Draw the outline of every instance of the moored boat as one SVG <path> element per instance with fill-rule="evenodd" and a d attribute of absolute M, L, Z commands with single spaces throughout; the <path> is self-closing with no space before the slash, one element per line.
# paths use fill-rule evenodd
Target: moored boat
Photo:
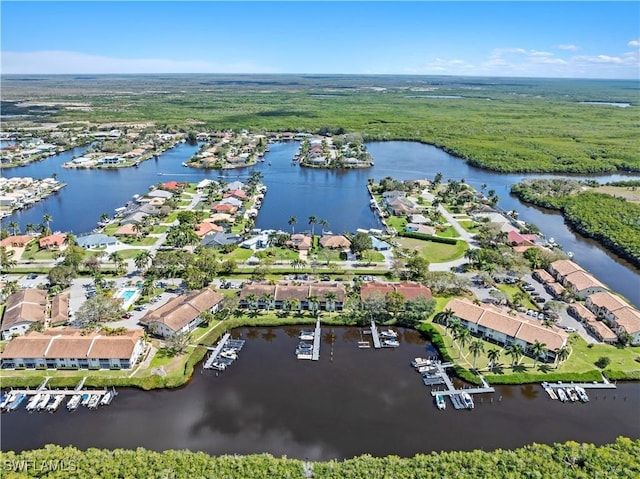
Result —
<path fill-rule="evenodd" d="M 82 395 L 78 394 L 71 396 L 71 398 L 67 403 L 67 409 L 70 411 L 74 411 L 79 406 L 82 399 Z"/>
<path fill-rule="evenodd" d="M 92 394 L 87 405 L 88 409 L 95 409 L 99 405 L 100 401 L 101 398 L 99 394 Z"/>
<path fill-rule="evenodd" d="M 440 394 L 439 394 L 437 395 L 436 396 L 436 403 L 439 410 L 443 410 L 446 408 L 446 404 L 444 396 Z"/>
<path fill-rule="evenodd" d="M 299 334 L 298 339 L 299 339 L 303 341 L 313 341 L 314 337 L 314 333 L 313 331 L 309 331 L 301 330 Z"/>
<path fill-rule="evenodd" d="M 382 342 L 383 347 L 393 347 L 393 348 L 401 346 L 400 345 L 400 344 L 395 338 L 393 339 L 387 339 Z"/>
<path fill-rule="evenodd" d="M 574 388 L 571 387 L 566 390 L 568 398 L 573 402 L 579 401 L 578 400 L 578 396 L 575 391 Z"/>
<path fill-rule="evenodd" d="M 86 406 L 87 406 L 91 398 L 90 394 L 86 393 L 82 395 L 81 405 Z"/>
<path fill-rule="evenodd" d="M 41 394 L 37 394 L 33 396 L 32 396 L 28 403 L 26 407 L 26 410 L 30 412 L 35 411 L 41 399 Z"/>
<path fill-rule="evenodd" d="M 470 394 L 464 392 L 460 394 L 466 408 L 469 409 L 474 409 L 474 403 L 472 398 Z"/>
<path fill-rule="evenodd" d="M 576 386 L 575 389 L 576 395 L 577 393 L 579 400 L 583 402 L 587 402 L 590 400 L 589 399 L 586 393 L 585 389 L 579 386 Z"/>
<path fill-rule="evenodd" d="M 387 330 L 383 330 L 379 331 L 379 335 L 382 337 L 387 338 L 397 338 L 398 335 L 396 331 L 394 331 L 391 329 L 385 329 Z"/>
<path fill-rule="evenodd" d="M 236 351 L 234 350 L 223 350 L 220 354 L 221 357 L 234 360 L 238 358 Z"/>
<path fill-rule="evenodd" d="M 566 393 L 563 388 L 556 388 L 556 392 L 558 397 L 562 402 L 566 402 L 568 398 L 567 397 Z"/>
<path fill-rule="evenodd" d="M 49 404 L 47 405 L 46 410 L 50 412 L 55 412 L 58 408 L 62 402 L 64 400 L 65 396 L 64 394 L 58 394 L 53 396 L 53 401 Z"/>
<path fill-rule="evenodd" d="M 411 363 L 412 368 L 413 367 L 419 367 L 431 364 L 432 361 L 430 359 L 420 358 L 415 358 Z"/>
<path fill-rule="evenodd" d="M 16 409 L 24 400 L 27 396 L 24 394 L 17 394 L 15 398 L 5 409 L 8 411 L 12 411 Z"/>
<path fill-rule="evenodd" d="M 40 410 L 45 409 L 50 400 L 51 396 L 47 393 L 43 393 L 40 400 L 37 405 L 37 410 Z"/>

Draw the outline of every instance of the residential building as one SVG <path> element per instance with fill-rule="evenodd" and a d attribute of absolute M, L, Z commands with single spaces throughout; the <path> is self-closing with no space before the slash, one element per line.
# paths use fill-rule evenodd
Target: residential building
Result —
<path fill-rule="evenodd" d="M 297 301 L 298 309 L 307 310 L 311 308 L 310 298 L 317 298 L 319 310 L 339 311 L 343 309 L 346 292 L 344 285 L 338 283 L 326 282 L 297 283 L 283 281 L 273 284 L 262 282 L 248 282 L 244 284 L 240 294 L 240 307 L 246 308 L 250 306 L 249 299 L 251 295 L 255 296 L 255 306 L 261 308 L 286 309 L 288 302 L 292 300 Z"/>
<path fill-rule="evenodd" d="M 52 298 L 51 304 L 50 325 L 53 326 L 58 326 L 66 324 L 69 319 L 69 296 L 65 294 L 58 294 Z"/>
<path fill-rule="evenodd" d="M 351 247 L 351 243 L 349 239 L 342 235 L 326 235 L 321 237 L 319 241 L 320 245 L 324 248 L 333 249 L 348 249 Z"/>
<path fill-rule="evenodd" d="M 466 299 L 454 298 L 446 305 L 446 309 L 450 309 L 463 326 L 467 328 L 474 335 L 495 343 L 506 346 L 516 343 L 520 344 L 528 355 L 533 355 L 532 346 L 537 341 L 545 345 L 547 352 L 543 360 L 552 362 L 556 357 L 556 351 L 567 345 L 568 334 L 556 327 L 546 327 L 536 322 L 531 322 L 519 316 L 512 316 L 508 313 L 496 307 L 489 305 L 477 305 Z"/>
<path fill-rule="evenodd" d="M 72 369 L 131 369 L 143 353 L 145 346 L 142 338 L 143 334 L 141 330 L 132 330 L 120 335 L 103 335 L 99 333 L 89 333 L 76 329 L 67 328 L 38 332 L 32 331 L 23 336 L 15 338 L 9 342 L 0 356 L 2 369 L 24 368 L 31 369 L 38 368 L 55 369 L 59 368 Z"/>
<path fill-rule="evenodd" d="M 59 250 L 65 245 L 66 241 L 66 235 L 62 233 L 58 233 L 46 236 L 39 239 L 39 244 L 40 248 L 45 249 L 50 249 Z"/>
<path fill-rule="evenodd" d="M 363 283 L 360 288 L 361 301 L 365 301 L 373 297 L 385 298 L 388 293 L 392 292 L 396 292 L 402 295 L 407 302 L 420 298 L 427 300 L 432 300 L 432 294 L 430 288 L 420 283 L 410 282 L 407 281 L 398 283 L 387 282 L 387 283 L 374 281 Z"/>
<path fill-rule="evenodd" d="M 579 303 L 573 303 L 567 307 L 567 313 L 584 324 L 586 329 L 599 340 L 606 343 L 615 343 L 618 341 L 618 337 L 603 321 L 599 321 L 593 313 L 583 305 Z"/>
<path fill-rule="evenodd" d="M 598 317 L 603 317 L 619 337 L 624 332 L 631 336 L 631 344 L 634 345 L 640 344 L 640 312 L 621 298 L 608 291 L 590 294 L 586 299 L 585 306 Z"/>
<path fill-rule="evenodd" d="M 77 237 L 76 242 L 79 246 L 87 249 L 94 248 L 103 247 L 112 245 L 116 245 L 118 243 L 117 238 L 109 236 L 102 234 L 89 234 L 91 235 L 81 236 Z"/>
<path fill-rule="evenodd" d="M 219 232 L 214 234 L 208 234 L 203 237 L 200 244 L 203 246 L 208 247 L 220 248 L 221 247 L 235 245 L 242 241 L 242 237 L 236 234 L 230 233 Z"/>
<path fill-rule="evenodd" d="M 290 238 L 286 243 L 287 246 L 301 251 L 307 251 L 311 249 L 312 245 L 312 238 L 304 234 L 298 233 L 296 234 L 292 234 Z"/>
<path fill-rule="evenodd" d="M 198 291 L 194 291 L 184 295 L 176 297 L 164 305 L 153 311 L 149 311 L 140 321 L 151 333 L 161 337 L 166 338 L 174 334 L 185 333 L 189 333 L 194 329 L 203 321 L 201 315 L 205 311 L 215 313 L 223 299 L 223 296 L 210 288 L 205 288 Z"/>
<path fill-rule="evenodd" d="M 25 289 L 12 294 L 7 299 L 1 325 L 2 339 L 7 340 L 16 335 L 22 335 L 26 333 L 33 323 L 40 322 L 44 324 L 46 318 L 47 302 L 47 295 L 46 291 L 38 289 Z"/>

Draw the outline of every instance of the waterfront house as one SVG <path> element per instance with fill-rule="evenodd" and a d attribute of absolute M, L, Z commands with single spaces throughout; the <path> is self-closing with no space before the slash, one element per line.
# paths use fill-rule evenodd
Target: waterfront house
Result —
<path fill-rule="evenodd" d="M 46 291 L 38 289 L 25 289 L 12 294 L 7 299 L 1 325 L 2 339 L 6 340 L 15 335 L 22 335 L 26 333 L 33 323 L 40 322 L 44 324 L 46 316 L 47 304 L 47 295 Z"/>
<path fill-rule="evenodd" d="M 326 235 L 321 237 L 319 241 L 320 245 L 324 248 L 333 249 L 349 249 L 351 246 L 351 242 L 345 236 L 341 235 Z"/>
<path fill-rule="evenodd" d="M 247 194 L 241 189 L 234 189 L 236 190 L 231 190 L 224 193 L 223 197 L 226 198 L 232 197 L 242 201 L 243 200 L 247 199 Z"/>
<path fill-rule="evenodd" d="M 391 250 L 391 245 L 388 243 L 375 237 L 375 236 L 370 235 L 369 237 L 371 238 L 372 244 L 372 248 L 377 251 L 386 251 Z"/>
<path fill-rule="evenodd" d="M 297 283 L 281 281 L 274 284 L 266 282 L 248 282 L 244 284 L 240 294 L 240 307 L 245 308 L 249 307 L 251 295 L 255 296 L 254 306 L 261 309 L 266 308 L 269 300 L 268 307 L 276 309 L 286 309 L 288 303 L 293 300 L 297 302 L 299 310 L 308 310 L 311 306 L 309 299 L 315 297 L 318 302 L 318 310 L 340 311 L 343 309 L 346 292 L 344 285 L 338 283 L 326 282 Z"/>
<path fill-rule="evenodd" d="M 154 198 L 158 198 L 169 199 L 173 197 L 173 193 L 172 192 L 160 189 L 155 189 L 146 194 L 147 197 Z"/>
<path fill-rule="evenodd" d="M 436 231 L 434 227 L 425 225 L 423 224 L 419 224 L 409 223 L 404 228 L 406 232 L 411 232 L 421 234 L 430 235 L 434 235 Z"/>
<path fill-rule="evenodd" d="M 226 185 L 225 190 L 226 191 L 231 191 L 242 190 L 246 189 L 246 185 L 243 183 L 239 181 L 234 181 Z"/>
<path fill-rule="evenodd" d="M 235 245 L 242 241 L 242 237 L 236 234 L 230 233 L 219 232 L 214 234 L 208 234 L 203 237 L 200 244 L 205 247 L 212 247 L 216 248 Z"/>
<path fill-rule="evenodd" d="M 311 249 L 312 245 L 312 238 L 305 234 L 298 233 L 297 234 L 293 234 L 290 238 L 285 244 L 289 247 L 301 251 L 307 251 Z"/>
<path fill-rule="evenodd" d="M 263 232 L 240 243 L 240 247 L 256 251 L 258 250 L 262 250 L 266 249 L 269 245 L 269 232 Z"/>
<path fill-rule="evenodd" d="M 55 250 L 59 250 L 65 245 L 66 241 L 66 235 L 62 233 L 57 233 L 43 237 L 38 240 L 40 248 L 44 249 Z"/>
<path fill-rule="evenodd" d="M 474 335 L 506 347 L 515 343 L 520 344 L 528 355 L 533 355 L 532 346 L 537 341 L 543 343 L 547 349 L 546 356 L 542 360 L 551 361 L 555 360 L 557 350 L 567 345 L 568 334 L 556 327 L 546 327 L 535 322 L 531 322 L 519 316 L 512 316 L 500 309 L 491 305 L 477 305 L 466 299 L 455 298 L 448 302 L 445 308 L 450 309 L 463 326 L 467 328 Z"/>
<path fill-rule="evenodd" d="M 215 213 L 226 213 L 230 215 L 234 215 L 238 212 L 238 207 L 234 205 L 220 202 L 221 203 L 214 204 L 212 207 L 212 211 Z"/>
<path fill-rule="evenodd" d="M 150 215 L 146 213 L 138 210 L 135 210 L 137 211 L 129 215 L 121 221 L 120 225 L 133 224 L 139 224 L 141 223 Z"/>
<path fill-rule="evenodd" d="M 608 291 L 590 294 L 586 299 L 585 306 L 598 317 L 604 318 L 619 337 L 624 331 L 631 336 L 631 344 L 634 345 L 640 344 L 640 312 L 618 296 Z"/>
<path fill-rule="evenodd" d="M 24 368 L 31 369 L 38 368 L 55 369 L 59 368 L 70 369 L 129 369 L 133 367 L 145 349 L 142 330 L 130 330 L 125 333 L 117 335 L 103 335 L 98 332 L 89 333 L 78 329 L 65 328 L 38 332 L 32 331 L 9 342 L 1 355 L 1 365 L 2 369 Z"/>
<path fill-rule="evenodd" d="M 594 293 L 606 291 L 608 289 L 603 284 L 592 275 L 588 273 L 576 263 L 570 260 L 558 260 L 550 264 L 549 271 L 553 277 L 567 289 L 579 298 L 583 299 Z"/>
<path fill-rule="evenodd" d="M 535 241 L 538 239 L 538 236 L 534 234 L 523 234 L 517 231 L 513 230 L 507 233 L 507 240 L 510 245 L 515 246 L 527 245 L 528 246 L 534 246 Z"/>
<path fill-rule="evenodd" d="M 77 237 L 76 242 L 78 246 L 88 249 L 95 248 L 104 247 L 118 244 L 117 238 L 109 236 L 102 234 L 89 234 L 91 235 L 81 236 Z"/>
<path fill-rule="evenodd" d="M 136 223 L 126 223 L 121 226 L 114 232 L 114 236 L 137 236 L 139 233 L 134 226 L 134 224 L 138 224 Z"/>
<path fill-rule="evenodd" d="M 35 236 L 29 235 L 12 235 L 0 240 L 0 247 L 6 247 L 22 248 L 26 246 L 30 242 L 35 239 Z"/>
<path fill-rule="evenodd" d="M 177 181 L 173 180 L 174 181 L 165 182 L 167 183 L 162 184 L 162 188 L 166 190 L 172 191 L 177 189 L 179 188 L 179 184 Z"/>
<path fill-rule="evenodd" d="M 218 310 L 220 304 L 224 297 L 208 287 L 198 291 L 193 291 L 185 295 L 179 296 L 171 300 L 164 305 L 153 311 L 149 311 L 140 321 L 151 333 L 161 337 L 166 338 L 174 334 L 184 333 L 188 333 L 192 331 L 202 322 L 201 314 L 206 311 L 214 313 Z"/>

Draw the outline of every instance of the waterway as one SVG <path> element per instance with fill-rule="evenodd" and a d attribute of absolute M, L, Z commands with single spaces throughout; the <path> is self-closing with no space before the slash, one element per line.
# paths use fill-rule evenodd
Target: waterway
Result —
<path fill-rule="evenodd" d="M 518 210 L 520 219 L 537 225 L 547 237 L 552 237 L 575 255 L 575 260 L 609 286 L 640 307 L 640 271 L 622 259 L 606 251 L 594 242 L 571 231 L 559 213 L 525 205 L 508 193 L 511 185 L 526 178 L 561 176 L 533 174 L 500 174 L 472 167 L 461 160 L 435 147 L 413 142 L 374 142 L 367 145 L 376 163 L 371 169 L 331 170 L 302 168 L 290 162 L 299 147 L 297 142 L 272 144 L 263 162 L 246 169 L 220 171 L 185 168 L 181 164 L 190 158 L 199 146 L 180 144 L 154 159 L 144 162 L 137 168 L 102 170 L 65 169 L 61 165 L 75 156 L 81 155 L 85 148 L 76 149 L 27 166 L 2 171 L 3 175 L 45 177 L 54 173 L 68 186 L 48 199 L 13 215 L 7 221 L 17 221 L 24 229 L 27 223 L 40 224 L 46 212 L 53 217 L 52 228 L 77 234 L 92 231 L 103 212 L 111 214 L 136 194 L 144 194 L 151 185 L 171 180 L 197 182 L 204 178 L 221 179 L 225 181 L 246 180 L 253 171 L 262 171 L 268 191 L 256 223 L 259 228 L 277 228 L 292 231 L 288 221 L 292 216 L 296 217 L 295 231 L 310 230 L 309 216 L 327 220 L 329 229 L 337 233 L 348 231 L 353 232 L 358 228 L 380 228 L 380 221 L 371 213 L 366 185 L 369 177 L 377 181 L 387 176 L 402 179 L 432 178 L 440 171 L 446 178 L 463 179 L 477 189 L 487 184 L 486 191 L 494 189 L 500 198 L 498 205 L 506 210 Z M 604 182 L 639 177 L 616 174 L 587 177 Z M 316 233 L 321 226 L 315 225 Z"/>
<path fill-rule="evenodd" d="M 550 443 L 572 440 L 603 444 L 621 435 L 640 438 L 640 425 L 636 419 L 640 404 L 640 384 L 620 384 L 617 390 L 590 392 L 591 403 L 583 404 L 565 404 L 551 400 L 539 385 L 497 387 L 495 393 L 475 396 L 475 410 L 455 411 L 449 402 L 445 411 L 438 411 L 429 392 L 409 363 L 415 357 L 437 354 L 415 331 L 400 329 L 398 349 L 357 349 L 357 341 L 362 339 L 359 328 L 324 328 L 319 362 L 296 360 L 294 355 L 299 328 L 242 328 L 234 331 L 232 336 L 247 339 L 239 359 L 222 374 L 198 369 L 189 385 L 178 390 L 146 392 L 122 389 L 110 406 L 92 412 L 83 407 L 72 413 L 60 408 L 55 414 L 26 412 L 24 408 L 2 416 L 0 429 L 3 450 L 21 450 L 41 447 L 46 444 L 73 445 L 82 449 L 91 447 L 110 448 L 186 449 L 217 454 L 243 454 L 267 452 L 275 455 L 314 460 L 351 457 L 360 454 L 409 456 L 436 451 L 512 448 L 535 442 Z"/>

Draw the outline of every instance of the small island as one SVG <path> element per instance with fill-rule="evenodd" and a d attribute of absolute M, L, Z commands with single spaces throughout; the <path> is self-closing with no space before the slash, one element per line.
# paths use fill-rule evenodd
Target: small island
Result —
<path fill-rule="evenodd" d="M 361 136 L 354 134 L 348 134 L 330 137 L 306 137 L 301 143 L 299 151 L 294 159 L 302 166 L 316 168 L 342 169 L 345 168 L 366 168 L 371 167 L 374 163 L 372 157 L 368 152 Z"/>
<path fill-rule="evenodd" d="M 197 168 L 225 169 L 242 168 L 264 161 L 263 157 L 268 148 L 268 141 L 265 135 L 251 134 L 246 130 L 242 130 L 238 133 L 231 130 L 221 132 L 201 133 L 197 137 L 204 142 L 199 150 L 190 160 L 182 165 Z"/>

